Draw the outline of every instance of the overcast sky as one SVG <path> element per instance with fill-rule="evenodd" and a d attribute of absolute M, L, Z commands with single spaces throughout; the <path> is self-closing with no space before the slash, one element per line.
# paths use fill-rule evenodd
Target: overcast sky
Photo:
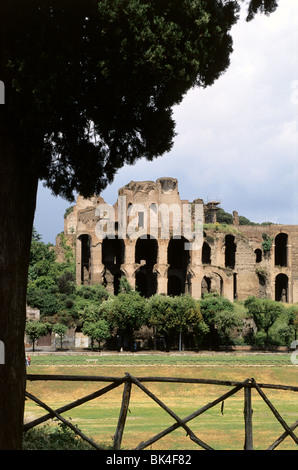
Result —
<path fill-rule="evenodd" d="M 228 212 L 235 211 L 255 222 L 268 221 L 285 224 L 298 224 L 298 143 L 297 134 L 298 95 L 298 2 L 293 0 L 281 0 L 277 11 L 270 16 L 259 16 L 249 23 L 241 19 L 232 30 L 234 45 L 230 68 L 213 86 L 204 90 L 200 89 L 191 90 L 174 112 L 177 136 L 170 152 L 152 162 L 141 160 L 133 166 L 126 166 L 118 172 L 113 183 L 102 194 L 106 202 L 112 204 L 116 202 L 119 188 L 131 181 L 153 180 L 165 176 L 177 178 L 180 197 L 191 201 L 197 198 L 220 201 L 220 205 Z M 55 236 L 63 230 L 65 209 L 71 205 L 68 201 L 55 197 L 40 184 L 34 225 L 44 242 L 55 243 Z"/>

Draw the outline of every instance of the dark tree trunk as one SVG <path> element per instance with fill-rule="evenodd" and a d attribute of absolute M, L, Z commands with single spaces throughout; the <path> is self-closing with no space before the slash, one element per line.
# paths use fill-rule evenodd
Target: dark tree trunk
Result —
<path fill-rule="evenodd" d="M 0 117 L 0 257 L 0 340 L 4 343 L 5 355 L 4 364 L 0 364 L 0 450 L 12 450 L 21 449 L 24 406 L 24 396 L 26 376 L 24 342 L 24 336 L 26 316 L 26 297 L 28 269 L 33 222 L 35 210 L 38 179 L 30 166 L 30 157 L 23 155 L 22 146 L 17 144 L 5 131 L 5 121 Z"/>

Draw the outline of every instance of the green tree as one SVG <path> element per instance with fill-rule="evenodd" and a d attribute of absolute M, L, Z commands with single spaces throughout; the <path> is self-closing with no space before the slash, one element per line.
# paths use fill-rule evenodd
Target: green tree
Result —
<path fill-rule="evenodd" d="M 90 337 L 91 341 L 91 350 L 93 350 L 93 345 L 94 341 L 97 341 L 99 349 L 100 351 L 100 344 L 102 340 L 107 339 L 111 337 L 110 325 L 109 324 L 104 318 L 100 319 L 95 322 L 85 322 L 83 327 L 82 332 L 89 337 Z"/>
<path fill-rule="evenodd" d="M 157 334 L 164 335 L 166 339 L 166 343 L 168 343 L 167 339 L 168 339 L 172 326 L 172 297 L 166 295 L 160 294 L 156 294 L 148 299 L 146 307 L 148 314 L 148 323 L 155 328 Z"/>
<path fill-rule="evenodd" d="M 226 298 L 222 297 L 215 293 L 216 294 L 205 294 L 201 300 L 200 303 L 201 312 L 204 320 L 209 329 L 207 339 L 209 343 L 209 347 L 213 348 L 217 347 L 220 341 L 219 332 L 216 327 L 216 317 L 219 313 L 224 312 L 234 312 L 234 307 L 233 303 Z"/>
<path fill-rule="evenodd" d="M 56 260 L 56 256 L 51 244 L 46 244 L 42 242 L 41 237 L 33 227 L 31 246 L 30 251 L 30 256 L 28 274 L 28 281 L 32 282 L 41 277 L 47 277 L 51 271 Z"/>
<path fill-rule="evenodd" d="M 2 254 L 0 261 L 0 302 L 3 313 L 0 318 L 0 330 L 8 355 L 0 379 L 0 449 L 21 449 L 25 380 L 23 339 L 25 327 L 26 291 L 32 229 L 35 211 L 38 182 L 43 180 L 53 193 L 72 200 L 75 191 L 87 197 L 94 193 L 99 194 L 112 179 L 116 171 L 126 163 L 131 164 L 144 157 L 150 160 L 167 152 L 173 143 L 175 125 L 172 115 L 172 107 L 180 102 L 187 91 L 194 86 L 205 87 L 212 84 L 227 68 L 232 47 L 231 28 L 237 19 L 238 2 L 230 0 L 149 0 L 78 0 L 74 2 L 63 0 L 40 1 L 2 0 L 0 4 L 0 76 L 5 85 L 5 104 L 0 109 L 0 168 L 1 174 L 0 205 L 1 221 L 0 234 Z M 271 11 L 268 6 L 277 2 L 250 0 L 251 8 L 250 17 L 258 10 Z"/>
<path fill-rule="evenodd" d="M 245 300 L 244 304 L 248 311 L 251 315 L 257 327 L 258 331 L 263 331 L 266 335 L 266 346 L 269 347 L 269 330 L 273 325 L 281 314 L 283 313 L 284 309 L 283 305 L 281 303 L 268 299 L 258 299 L 254 296 L 250 296 Z"/>
<path fill-rule="evenodd" d="M 59 278 L 57 283 L 60 294 L 61 293 L 69 295 L 74 294 L 76 289 L 75 280 L 75 278 L 72 272 L 68 271 L 65 271 Z"/>
<path fill-rule="evenodd" d="M 58 323 L 53 326 L 52 331 L 55 334 L 60 338 L 60 348 L 62 351 L 62 344 L 63 340 L 65 337 L 68 330 L 67 326 L 60 323 Z"/>
<path fill-rule="evenodd" d="M 268 236 L 266 233 L 263 233 L 262 236 L 263 239 L 262 246 L 264 253 L 268 255 L 270 252 L 273 242 L 273 237 Z"/>
<path fill-rule="evenodd" d="M 243 216 L 239 216 L 239 225 L 254 225 L 256 224 L 252 222 L 247 218 Z"/>
<path fill-rule="evenodd" d="M 132 291 L 131 292 L 121 293 L 103 303 L 101 307 L 101 311 L 103 316 L 113 327 L 117 329 L 119 335 L 122 340 L 122 347 L 123 345 L 123 341 L 127 343 L 130 349 L 133 349 L 134 337 L 134 332 L 147 323 L 146 299 L 141 296 L 138 292 Z"/>
<path fill-rule="evenodd" d="M 258 12 L 263 13 L 268 14 L 272 13 L 277 9 L 278 5 L 278 1 L 276 0 L 245 0 L 248 5 L 248 10 L 247 21 L 251 21 L 255 16 Z"/>
<path fill-rule="evenodd" d="M 278 342 L 279 345 L 290 346 L 293 339 L 294 335 L 293 327 L 291 325 L 287 324 L 282 324 L 284 325 L 281 325 L 277 328 Z"/>
<path fill-rule="evenodd" d="M 183 295 L 173 297 L 161 295 L 158 294 L 151 297 L 147 303 L 148 321 L 151 326 L 155 327 L 157 334 L 165 335 L 166 344 L 169 349 L 171 341 L 178 333 L 179 339 L 179 350 L 182 350 L 182 344 L 183 334 L 190 331 L 195 332 L 196 336 L 204 332 L 204 324 L 199 304 L 195 299 L 188 295 L 181 294 Z"/>
<path fill-rule="evenodd" d="M 43 243 L 39 234 L 33 229 L 28 277 L 27 296 L 27 305 L 40 309 L 41 317 L 52 317 L 61 312 L 70 310 L 69 306 L 75 291 L 74 263 L 69 261 L 63 263 L 57 262 L 55 252 L 52 245 Z"/>
<path fill-rule="evenodd" d="M 119 292 L 117 293 L 129 293 L 133 291 L 132 287 L 125 276 L 121 276 L 119 283 Z"/>
<path fill-rule="evenodd" d="M 41 288 L 35 283 L 31 283 L 28 285 L 27 296 L 27 302 L 30 307 L 37 308 L 40 310 L 41 316 L 42 318 L 46 316 L 52 316 L 58 313 L 62 306 L 59 298 L 57 294 L 57 290 L 55 285 L 48 288 Z"/>
<path fill-rule="evenodd" d="M 223 210 L 225 209 L 220 208 L 219 207 L 216 215 L 217 217 L 217 222 L 223 224 L 232 224 L 233 222 L 233 215 Z"/>
<path fill-rule="evenodd" d="M 235 311 L 231 310 L 222 310 L 224 311 L 219 311 L 215 314 L 214 321 L 218 332 L 221 337 L 222 335 L 226 348 L 227 348 L 231 338 L 233 331 L 238 330 L 243 324 L 242 320 L 239 317 Z"/>
<path fill-rule="evenodd" d="M 297 340 L 298 324 L 298 307 L 297 305 L 293 305 L 287 309 L 288 315 L 288 320 L 290 327 L 291 325 L 294 331 L 294 337 L 295 341 Z"/>
<path fill-rule="evenodd" d="M 101 285 L 97 284 L 92 286 L 76 286 L 76 291 L 75 304 L 74 309 L 78 314 L 81 322 L 87 321 L 88 319 L 93 320 L 98 314 L 100 306 L 103 302 L 109 298 L 109 294 L 106 289 Z"/>
<path fill-rule="evenodd" d="M 25 330 L 26 336 L 27 334 L 32 344 L 32 349 L 34 352 L 35 348 L 35 342 L 40 338 L 47 335 L 47 334 L 49 330 L 49 325 L 45 323 L 43 323 L 39 321 L 35 321 L 31 320 L 26 323 Z"/>

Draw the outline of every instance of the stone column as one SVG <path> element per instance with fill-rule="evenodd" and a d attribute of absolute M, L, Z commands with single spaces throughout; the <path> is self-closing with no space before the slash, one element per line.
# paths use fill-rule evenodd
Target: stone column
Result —
<path fill-rule="evenodd" d="M 133 289 L 135 289 L 135 248 L 136 240 L 128 238 L 124 240 L 125 246 L 125 252 L 124 263 L 122 267 L 125 272 L 128 281 Z"/>
<path fill-rule="evenodd" d="M 203 276 L 203 274 L 200 268 L 196 267 L 193 266 L 191 270 L 192 271 L 191 286 L 191 293 L 192 297 L 198 300 L 201 299 L 202 292 L 201 291 L 201 280 Z"/>
<path fill-rule="evenodd" d="M 223 281 L 223 290 L 222 295 L 232 302 L 234 301 L 234 295 L 233 276 L 226 276 L 222 279 Z"/>
<path fill-rule="evenodd" d="M 158 269 L 157 270 L 157 294 L 167 294 L 167 282 L 168 284 L 167 275 L 167 265 L 159 265 Z"/>
<path fill-rule="evenodd" d="M 104 269 L 104 265 L 102 263 L 102 242 L 98 241 L 98 239 L 94 240 L 94 238 L 92 238 L 91 250 L 92 268 L 92 284 L 101 284 L 102 282 L 102 273 Z"/>
<path fill-rule="evenodd" d="M 158 252 L 156 269 L 157 273 L 157 293 L 160 294 L 167 294 L 167 286 L 168 282 L 167 275 L 168 266 L 167 259 L 167 253 L 169 240 L 167 239 L 162 239 L 158 240 Z"/>
<path fill-rule="evenodd" d="M 82 243 L 80 237 L 78 236 L 76 240 L 76 283 L 77 285 L 81 285 L 82 278 L 81 274 L 82 268 L 81 262 L 82 264 Z"/>
<path fill-rule="evenodd" d="M 288 243 L 286 249 L 287 247 L 287 266 L 288 268 L 292 268 L 292 245 Z"/>

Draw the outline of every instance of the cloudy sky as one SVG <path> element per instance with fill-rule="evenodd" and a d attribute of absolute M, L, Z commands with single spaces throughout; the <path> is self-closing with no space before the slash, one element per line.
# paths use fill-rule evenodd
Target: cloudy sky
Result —
<path fill-rule="evenodd" d="M 248 24 L 243 17 L 232 30 L 234 49 L 229 70 L 211 88 L 191 90 L 174 112 L 177 136 L 172 149 L 169 153 L 151 162 L 141 160 L 133 166 L 126 166 L 118 172 L 113 183 L 102 194 L 106 202 L 113 204 L 117 201 L 118 189 L 132 180 L 155 180 L 163 176 L 177 177 L 180 197 L 191 201 L 196 198 L 203 198 L 205 202 L 209 200 L 218 200 L 228 213 L 234 210 L 255 222 L 268 221 L 285 224 L 298 224 L 298 135 L 297 128 L 298 104 L 298 2 L 291 0 L 281 0 L 277 11 L 269 17 L 261 15 Z M 34 225 L 44 241 L 54 243 L 56 235 L 63 230 L 63 213 L 70 203 L 60 198 L 56 198 L 40 184 Z"/>

